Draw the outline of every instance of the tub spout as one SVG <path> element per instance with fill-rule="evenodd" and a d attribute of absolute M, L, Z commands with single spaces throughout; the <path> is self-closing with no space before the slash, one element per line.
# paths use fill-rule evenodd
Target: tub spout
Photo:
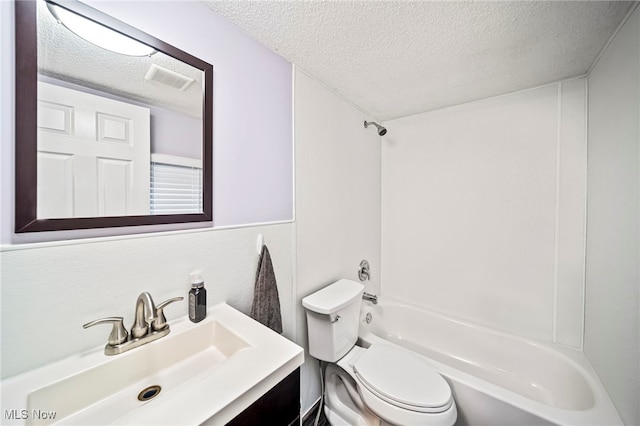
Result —
<path fill-rule="evenodd" d="M 364 292 L 362 296 L 363 299 L 367 301 L 374 303 L 372 304 L 376 304 L 378 303 L 378 299 L 377 295 L 372 294 L 365 292 Z"/>

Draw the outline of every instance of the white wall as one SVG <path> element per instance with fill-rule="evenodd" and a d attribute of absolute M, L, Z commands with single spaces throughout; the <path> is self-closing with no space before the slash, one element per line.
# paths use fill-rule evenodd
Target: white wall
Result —
<path fill-rule="evenodd" d="M 200 2 L 168 1 L 119 1 L 89 0 L 87 4 L 212 64 L 214 68 L 213 106 L 214 180 L 213 208 L 215 227 L 293 220 L 292 66 L 286 60 L 248 36 Z M 1 203 L 0 243 L 19 243 L 57 239 L 45 233 L 13 235 L 13 180 L 14 70 L 14 39 L 13 2 L 0 1 L 0 10 L 2 54 L 0 90 L 2 94 L 2 114 L 0 121 L 2 152 L 2 168 L 0 172 L 0 199 Z M 106 234 L 100 231 L 78 231 L 74 233 L 63 233 L 61 238 L 88 237 Z M 144 228 L 132 229 L 111 229 L 109 235 L 137 232 Z M 168 229 L 164 226 L 147 228 L 146 232 L 157 229 Z"/>
<path fill-rule="evenodd" d="M 293 223 L 235 229 L 211 229 L 34 244 L 22 244 L 38 236 L 13 235 L 14 57 L 13 2 L 0 1 L 0 111 L 0 218 L 0 246 L 2 376 L 7 377 L 106 342 L 109 330 L 98 327 L 84 331 L 81 326 L 87 321 L 104 316 L 124 316 L 129 327 L 136 298 L 141 291 L 149 291 L 157 302 L 178 295 L 186 296 L 189 288 L 188 272 L 203 267 L 210 305 L 224 300 L 245 312 L 249 312 L 258 257 L 255 247 L 257 234 L 262 233 L 271 252 L 281 297 L 285 335 L 294 339 Z M 217 226 L 293 219 L 292 67 L 284 59 L 247 36 L 199 2 L 163 1 L 119 2 L 90 1 L 92 5 L 111 15 L 209 62 L 214 65 L 214 211 Z M 186 302 L 167 309 L 168 320 L 186 314 Z M 149 232 L 149 228 L 120 229 L 116 232 Z M 60 233 L 52 239 L 69 238 L 70 233 Z"/>
<path fill-rule="evenodd" d="M 157 303 L 175 296 L 184 296 L 185 300 L 166 309 L 168 321 L 187 314 L 187 294 L 190 288 L 189 272 L 202 267 L 209 307 L 223 301 L 248 314 L 250 310 L 257 264 L 256 237 L 261 232 L 271 252 L 282 308 L 284 336 L 294 338 L 294 290 L 292 272 L 293 223 L 285 224 L 222 230 L 204 230 L 100 239 L 6 247 L 0 252 L 2 295 L 0 308 L 2 337 L 0 349 L 3 377 L 11 376 L 78 352 L 105 344 L 110 331 L 108 327 L 81 328 L 83 324 L 94 319 L 110 316 L 124 316 L 127 329 L 131 326 L 137 296 L 143 291 L 148 291 Z"/>
<path fill-rule="evenodd" d="M 582 342 L 582 319 L 586 153 L 585 122 L 585 79 L 578 79 L 490 99 L 421 114 L 385 123 L 389 131 L 382 144 L 382 294 L 408 303 L 425 307 L 523 336 L 580 347 Z"/>
<path fill-rule="evenodd" d="M 377 294 L 380 284 L 380 138 L 374 129 L 364 129 L 363 125 L 366 115 L 302 72 L 295 72 L 295 94 L 296 188 L 296 301 L 298 332 L 298 344 L 308 347 L 305 311 L 300 303 L 302 298 L 343 277 L 358 281 L 357 270 L 361 259 L 366 259 L 371 263 L 372 279 L 365 283 L 366 290 Z M 320 397 L 319 374 L 316 361 L 306 353 L 306 361 L 302 370 L 302 414 Z"/>
<path fill-rule="evenodd" d="M 588 206 L 585 341 L 585 351 L 626 424 L 640 425 L 640 305 L 639 301 L 640 273 L 640 94 L 640 8 L 637 8 L 608 47 L 588 77 L 589 94 L 588 191 Z"/>

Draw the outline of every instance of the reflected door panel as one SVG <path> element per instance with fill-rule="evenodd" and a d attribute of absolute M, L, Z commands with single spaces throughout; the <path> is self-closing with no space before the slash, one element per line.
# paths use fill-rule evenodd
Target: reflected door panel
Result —
<path fill-rule="evenodd" d="M 60 218 L 135 215 L 149 215 L 150 162 L 150 114 L 149 109 L 46 83 L 38 82 L 38 218 Z"/>

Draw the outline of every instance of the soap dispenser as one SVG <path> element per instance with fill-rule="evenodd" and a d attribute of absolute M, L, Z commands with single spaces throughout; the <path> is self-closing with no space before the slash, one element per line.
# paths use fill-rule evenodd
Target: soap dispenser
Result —
<path fill-rule="evenodd" d="M 204 287 L 204 281 L 202 278 L 202 270 L 197 270 L 190 273 L 191 281 L 191 289 L 189 293 L 189 317 L 192 322 L 196 323 L 202 321 L 206 316 L 206 290 Z"/>

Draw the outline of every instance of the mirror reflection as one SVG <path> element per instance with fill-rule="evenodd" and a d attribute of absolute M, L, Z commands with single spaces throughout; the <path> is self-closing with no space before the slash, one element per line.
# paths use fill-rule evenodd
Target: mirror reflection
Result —
<path fill-rule="evenodd" d="M 203 71 L 155 49 L 44 0 L 38 0 L 37 13 L 38 67 L 37 148 L 37 219 L 159 215 L 203 212 L 203 117 L 204 77 Z"/>

